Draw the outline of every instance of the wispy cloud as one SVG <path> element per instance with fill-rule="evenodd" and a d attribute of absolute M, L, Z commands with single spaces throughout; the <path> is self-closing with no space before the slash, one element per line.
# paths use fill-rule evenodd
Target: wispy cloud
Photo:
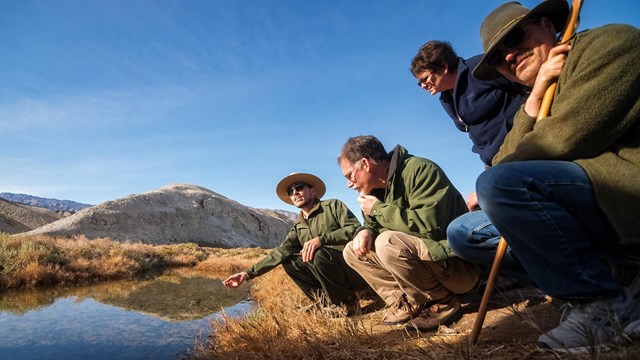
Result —
<path fill-rule="evenodd" d="M 164 118 L 171 110 L 188 102 L 194 96 L 190 90 L 184 88 L 172 89 L 144 89 L 121 91 L 109 91 L 101 93 L 85 94 L 77 94 L 44 98 L 24 98 L 13 103 L 0 106 L 0 131 L 13 131 L 55 129 L 83 126 L 100 127 L 107 125 L 112 126 L 133 121 L 138 122 L 146 122 Z"/>

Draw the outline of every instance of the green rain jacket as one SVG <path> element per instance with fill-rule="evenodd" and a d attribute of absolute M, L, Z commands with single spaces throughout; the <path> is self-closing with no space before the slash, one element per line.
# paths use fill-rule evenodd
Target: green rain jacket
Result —
<path fill-rule="evenodd" d="M 598 203 L 616 230 L 622 244 L 640 244 L 640 121 L 640 64 L 640 30 L 631 26 L 618 24 L 599 27 L 578 34 L 572 44 L 572 49 L 561 72 L 549 116 L 537 122 L 521 109 L 515 116 L 513 129 L 509 132 L 501 149 L 493 160 L 494 164 L 517 161 L 538 160 L 556 160 L 573 161 L 584 169 L 592 183 Z"/>
<path fill-rule="evenodd" d="M 446 260 L 454 255 L 448 245 L 446 237 L 446 229 L 451 221 L 468 211 L 465 200 L 437 164 L 427 159 L 410 155 L 405 148 L 398 145 L 392 150 L 386 189 L 383 194 L 371 194 L 377 196 L 379 200 L 373 206 L 369 216 L 365 216 L 365 225 L 358 230 L 366 229 L 370 231 L 374 239 L 383 231 L 400 231 L 421 238 L 427 247 L 431 256 L 434 261 Z"/>
<path fill-rule="evenodd" d="M 245 270 L 250 279 L 262 275 L 285 261 L 292 256 L 298 256 L 303 247 L 304 243 L 316 237 L 320 238 L 322 246 L 326 246 L 342 252 L 347 242 L 353 238 L 356 230 L 360 227 L 360 222 L 341 200 L 331 199 L 321 201 L 317 199 L 307 219 L 300 213 L 293 226 L 286 236 L 285 240 L 268 255 L 249 269 Z"/>

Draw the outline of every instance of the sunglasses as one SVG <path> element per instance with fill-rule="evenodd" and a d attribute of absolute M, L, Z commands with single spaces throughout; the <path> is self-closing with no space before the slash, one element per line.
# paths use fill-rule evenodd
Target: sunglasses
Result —
<path fill-rule="evenodd" d="M 296 183 L 288 188 L 287 191 L 287 195 L 291 197 L 294 192 L 295 191 L 299 192 L 302 191 L 307 184 L 303 183 Z"/>
<path fill-rule="evenodd" d="M 522 25 L 511 30 L 505 37 L 495 48 L 514 48 L 521 43 L 525 36 L 526 33 Z M 505 55 L 503 53 L 500 49 L 495 49 L 489 56 L 487 60 L 488 66 L 492 67 L 496 67 L 500 65 L 504 59 Z"/>

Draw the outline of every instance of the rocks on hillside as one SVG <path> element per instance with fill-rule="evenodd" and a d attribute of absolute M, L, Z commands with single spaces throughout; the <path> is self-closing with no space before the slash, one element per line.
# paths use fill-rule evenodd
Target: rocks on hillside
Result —
<path fill-rule="evenodd" d="M 54 211 L 46 209 L 19 204 L 13 202 L 0 199 L 0 232 L 14 234 L 28 231 L 56 221 L 63 218 L 64 216 Z"/>
<path fill-rule="evenodd" d="M 44 234 L 54 236 L 70 237 L 83 234 L 89 238 L 107 237 L 117 241 L 137 241 L 153 244 L 167 244 L 191 242 L 209 246 L 222 247 L 257 247 L 270 248 L 279 244 L 292 225 L 291 219 L 281 212 L 257 209 L 244 206 L 212 191 L 198 186 L 185 184 L 172 184 L 144 194 L 136 194 L 84 209 L 71 216 L 28 232 L 26 234 Z"/>

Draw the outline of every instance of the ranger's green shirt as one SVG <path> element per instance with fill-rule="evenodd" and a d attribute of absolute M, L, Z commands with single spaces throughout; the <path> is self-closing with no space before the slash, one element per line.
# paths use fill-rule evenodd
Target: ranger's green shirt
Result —
<path fill-rule="evenodd" d="M 354 236 L 356 231 L 360 226 L 360 222 L 344 203 L 337 199 L 317 200 L 306 220 L 301 211 L 293 227 L 288 233 L 284 241 L 268 255 L 249 269 L 245 270 L 250 279 L 262 275 L 280 264 L 291 256 L 298 256 L 304 243 L 316 237 L 320 238 L 322 245 L 342 251 L 344 247 Z"/>
<path fill-rule="evenodd" d="M 468 211 L 465 200 L 437 164 L 427 159 L 409 155 L 406 149 L 398 145 L 392 150 L 386 189 L 383 194 L 375 194 L 379 199 L 372 208 L 369 216 L 365 216 L 365 225 L 359 230 L 366 229 L 370 231 L 374 239 L 382 232 L 391 230 L 403 232 L 421 238 L 429 250 L 431 256 L 434 261 L 444 260 L 454 256 L 448 245 L 446 237 L 446 229 L 451 221 Z"/>

